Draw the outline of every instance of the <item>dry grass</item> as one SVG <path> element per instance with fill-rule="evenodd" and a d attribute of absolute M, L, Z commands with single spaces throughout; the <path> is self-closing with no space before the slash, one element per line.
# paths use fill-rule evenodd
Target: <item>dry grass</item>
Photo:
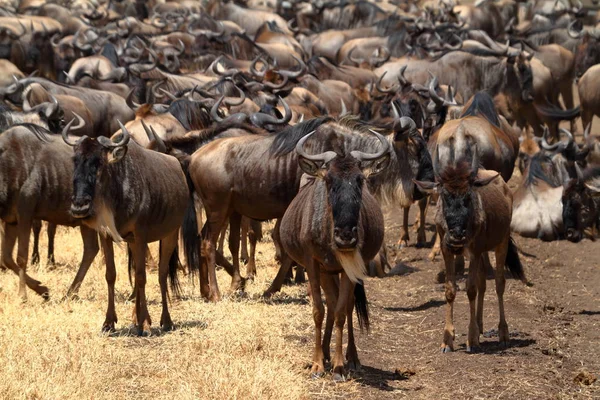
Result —
<path fill-rule="evenodd" d="M 352 382 L 335 386 L 327 378 L 312 382 L 305 367 L 311 360 L 313 327 L 311 310 L 304 287 L 288 287 L 270 303 L 259 300 L 259 295 L 268 285 L 276 272 L 271 242 L 258 244 L 258 279 L 249 285 L 245 296 L 228 296 L 218 304 L 205 303 L 200 299 L 198 285 L 183 277 L 183 300 L 172 299 L 170 310 L 177 329 L 173 332 L 162 334 L 157 326 L 160 319 L 160 294 L 155 270 L 148 274 L 148 290 L 150 313 L 154 323 L 153 336 L 141 339 L 130 332 L 132 304 L 125 301 L 131 290 L 127 277 L 125 251 L 117 250 L 118 277 L 116 287 L 117 297 L 118 333 L 110 336 L 99 333 L 108 301 L 102 257 L 97 258 L 91 268 L 80 291 L 80 301 L 60 302 L 75 273 L 81 252 L 81 241 L 78 230 L 59 228 L 57 239 L 57 269 L 49 272 L 45 266 L 29 268 L 30 274 L 51 288 L 52 299 L 46 304 L 29 290 L 29 302 L 22 305 L 17 296 L 17 277 L 10 273 L 0 274 L 0 313 L 3 317 L 0 333 L 1 364 L 0 373 L 0 398 L 20 399 L 129 398 L 133 396 L 186 398 L 235 399 L 301 399 L 322 395 L 326 397 L 355 394 L 359 384 Z M 228 293 L 229 277 L 223 272 L 219 272 L 220 286 L 223 293 Z M 42 237 L 42 255 L 46 252 L 45 237 Z M 157 245 L 151 251 L 156 255 Z"/>

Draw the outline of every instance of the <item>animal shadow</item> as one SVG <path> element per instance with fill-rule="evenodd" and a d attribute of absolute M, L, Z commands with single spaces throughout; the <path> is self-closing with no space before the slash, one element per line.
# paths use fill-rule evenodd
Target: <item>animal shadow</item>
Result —
<path fill-rule="evenodd" d="M 390 386 L 389 382 L 394 381 L 401 380 L 400 376 L 394 372 L 383 370 L 373 367 L 362 365 L 361 368 L 353 373 L 354 377 L 362 384 L 369 386 L 382 391 L 396 391 L 400 389 Z"/>
<path fill-rule="evenodd" d="M 400 312 L 414 312 L 427 310 L 431 308 L 438 307 L 445 305 L 447 303 L 444 301 L 431 299 L 425 303 L 417 306 L 409 307 L 384 307 L 385 311 Z"/>

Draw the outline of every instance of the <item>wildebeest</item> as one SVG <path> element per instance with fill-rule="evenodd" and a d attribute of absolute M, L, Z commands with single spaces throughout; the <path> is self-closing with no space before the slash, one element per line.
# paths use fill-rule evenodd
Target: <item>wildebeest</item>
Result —
<path fill-rule="evenodd" d="M 381 248 L 384 233 L 383 216 L 379 205 L 367 187 L 366 176 L 379 173 L 389 164 L 392 149 L 388 141 L 380 135 L 376 134 L 383 148 L 372 155 L 357 150 L 341 152 L 328 151 L 320 154 L 308 154 L 304 149 L 304 144 L 312 135 L 314 131 L 298 141 L 296 148 L 300 169 L 310 177 L 290 204 L 281 221 L 280 235 L 283 248 L 287 255 L 306 268 L 313 302 L 313 315 L 316 328 L 312 370 L 313 376 L 321 376 L 324 372 L 324 360 L 330 360 L 329 347 L 332 329 L 335 324 L 336 348 L 332 362 L 334 381 L 343 381 L 345 372 L 342 348 L 343 329 L 347 316 L 349 336 L 346 359 L 352 368 L 358 367 L 359 362 L 352 331 L 352 312 L 356 303 L 359 323 L 368 325 L 368 312 L 363 284 L 360 280 L 366 276 L 366 266 Z M 321 286 L 325 292 L 327 307 L 327 318 L 324 340 L 321 336 L 324 310 L 321 298 Z"/>
<path fill-rule="evenodd" d="M 566 238 L 570 241 L 574 242 L 578 242 L 586 236 L 594 241 L 600 229 L 600 167 L 589 168 L 582 172 L 579 166 L 575 163 L 576 177 L 565 183 L 562 195 L 562 215 Z"/>
<path fill-rule="evenodd" d="M 484 266 L 484 255 L 494 250 L 496 261 L 495 276 L 500 318 L 498 328 L 500 345 L 507 346 L 509 341 L 509 334 L 505 316 L 503 298 L 505 283 L 504 269 L 505 263 L 515 277 L 526 283 L 526 280 L 516 247 L 510 235 L 510 226 L 512 210 L 512 192 L 496 171 L 481 170 L 476 145 L 473 153 L 467 152 L 466 157 L 455 158 L 455 153 L 451 147 L 448 162 L 445 166 L 440 166 L 438 150 L 435 154 L 434 168 L 436 179 L 435 183 L 416 183 L 425 190 L 436 190 L 439 194 L 435 220 L 438 233 L 441 239 L 441 246 L 446 270 L 445 291 L 447 306 L 444 334 L 441 348 L 443 352 L 454 351 L 455 332 L 453 320 L 453 310 L 456 293 L 455 270 L 455 257 L 468 253 L 470 261 L 467 288 L 470 309 L 470 319 L 467 342 L 467 352 L 475 352 L 479 346 L 479 337 L 483 332 L 483 305 L 486 283 L 486 272 Z M 467 157 L 472 154 L 472 158 L 470 164 Z"/>
<path fill-rule="evenodd" d="M 148 311 L 145 292 L 146 276 L 145 266 L 147 243 L 160 240 L 159 280 L 162 300 L 162 313 L 160 323 L 163 330 L 170 330 L 173 325 L 168 309 L 167 277 L 170 278 L 172 288 L 176 293 L 178 289 L 177 271 L 179 263 L 177 253 L 178 233 L 189 203 L 193 206 L 184 173 L 178 161 L 173 157 L 146 149 L 131 141 L 129 133 L 120 121 L 121 132 L 107 138 L 102 136 L 95 139 L 84 136 L 75 141 L 67 135 L 72 121 L 63 129 L 63 140 L 74 148 L 74 171 L 72 189 L 71 214 L 84 224 L 99 232 L 106 263 L 106 278 L 108 286 L 108 307 L 105 321 L 102 327 L 103 331 L 114 330 L 117 319 L 114 305 L 116 272 L 114 263 L 113 242 L 127 241 L 135 267 L 135 295 L 134 322 L 140 334 L 150 334 L 151 319 Z M 196 219 L 192 211 L 186 217 Z M 188 261 L 188 267 L 193 267 Z"/>
<path fill-rule="evenodd" d="M 47 296 L 48 290 L 26 276 L 26 272 L 30 234 L 33 221 L 41 219 L 56 224 L 70 226 L 81 225 L 69 214 L 71 180 L 72 176 L 72 150 L 45 129 L 32 124 L 23 124 L 14 126 L 0 135 L 0 161 L 2 173 L 0 179 L 3 190 L 0 190 L 0 218 L 5 221 L 5 227 L 2 256 L 3 263 L 20 275 L 19 294 L 26 299 L 25 284 L 41 295 Z M 88 269 L 99 250 L 96 232 L 82 225 L 81 233 L 84 244 L 84 251 L 78 272 L 68 292 L 69 296 L 76 293 Z M 12 251 L 18 238 L 17 263 L 12 260 Z"/>

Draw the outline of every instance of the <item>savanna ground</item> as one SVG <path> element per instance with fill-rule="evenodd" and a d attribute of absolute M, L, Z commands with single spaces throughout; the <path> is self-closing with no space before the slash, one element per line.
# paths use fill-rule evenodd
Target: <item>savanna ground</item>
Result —
<path fill-rule="evenodd" d="M 333 384 L 329 375 L 316 381 L 309 378 L 314 330 L 311 308 L 305 286 L 287 286 L 269 302 L 259 298 L 277 272 L 272 243 L 268 234 L 257 249 L 258 278 L 241 294 L 229 294 L 229 277 L 221 270 L 218 277 L 225 299 L 216 305 L 201 301 L 197 282 L 183 276 L 183 298 L 172 298 L 170 310 L 177 329 L 164 334 L 155 326 L 152 337 L 138 338 L 130 327 L 133 303 L 126 301 L 131 291 L 127 276 L 125 250 L 117 250 L 117 333 L 109 335 L 99 333 L 108 301 L 102 257 L 98 255 L 81 288 L 79 301 L 60 302 L 74 276 L 82 250 L 79 230 L 59 228 L 56 249 L 57 267 L 51 271 L 45 264 L 28 270 L 51 289 L 52 300 L 44 302 L 29 290 L 29 301 L 23 305 L 17 297 L 17 276 L 0 272 L 0 398 L 37 399 L 164 397 L 183 399 L 297 399 L 320 398 L 393 399 L 401 398 L 422 399 L 468 398 L 541 399 L 600 398 L 600 381 L 593 382 L 600 374 L 600 244 L 586 240 L 578 244 L 562 241 L 548 243 L 515 237 L 531 287 L 514 280 L 507 280 L 505 303 L 512 345 L 506 350 L 497 345 L 498 312 L 493 280 L 488 279 L 481 354 L 466 354 L 465 347 L 468 319 L 468 304 L 464 278 L 460 280 L 455 310 L 456 352 L 440 354 L 445 307 L 443 286 L 433 282 L 442 261 L 430 262 L 427 257 L 430 249 L 415 249 L 413 232 L 409 249 L 395 250 L 402 212 L 386 208 L 386 239 L 395 274 L 382 279 L 370 278 L 365 283 L 370 304 L 372 328 L 368 335 L 357 333 L 357 346 L 363 369 L 352 373 L 345 384 Z M 148 275 L 149 308 L 156 326 L 160 318 L 160 295 L 156 270 Z M 428 216 L 428 238 L 432 238 L 432 211 Z M 45 234 L 43 230 L 41 254 L 45 254 Z M 520 179 L 517 175 L 510 183 L 513 188 Z M 154 256 L 158 246 L 151 246 Z"/>

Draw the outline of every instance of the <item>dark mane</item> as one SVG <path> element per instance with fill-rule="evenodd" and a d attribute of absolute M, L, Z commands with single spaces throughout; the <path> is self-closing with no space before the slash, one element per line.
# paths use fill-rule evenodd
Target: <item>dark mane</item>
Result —
<path fill-rule="evenodd" d="M 200 103 L 188 100 L 189 99 L 178 99 L 171 104 L 168 110 L 181 124 L 187 131 L 198 130 L 207 128 L 211 123 L 210 110 Z"/>
<path fill-rule="evenodd" d="M 552 187 L 558 187 L 562 184 L 558 176 L 555 164 L 553 162 L 551 156 L 547 153 L 542 151 L 535 154 L 531 159 L 527 170 L 524 179 L 525 186 L 535 185 L 537 180 L 545 182 Z"/>
<path fill-rule="evenodd" d="M 276 157 L 285 155 L 293 151 L 296 145 L 299 140 L 325 123 L 334 120 L 330 117 L 318 117 L 286 128 L 273 135 L 275 136 L 269 150 L 271 154 Z"/>
<path fill-rule="evenodd" d="M 53 133 L 47 129 L 38 125 L 31 123 L 22 123 L 11 126 L 11 128 L 22 127 L 32 132 L 36 137 L 38 139 L 43 142 L 49 142 L 48 136 L 53 136 Z"/>
<path fill-rule="evenodd" d="M 492 98 L 487 92 L 480 91 L 473 96 L 470 101 L 466 104 L 460 117 L 463 118 L 469 116 L 480 116 L 485 118 L 489 122 L 499 128 L 500 128 L 500 122 L 497 111 Z"/>
<path fill-rule="evenodd" d="M 192 154 L 198 149 L 204 145 L 217 138 L 217 136 L 222 134 L 231 129 L 238 129 L 246 131 L 250 135 L 265 134 L 264 130 L 248 124 L 233 121 L 219 124 L 215 126 L 201 130 L 197 130 L 190 132 L 184 136 L 174 137 L 164 141 L 167 148 L 167 153 L 171 153 L 169 149 L 176 149 L 184 152 L 188 154 Z M 229 136 L 221 136 L 225 138 Z"/>
<path fill-rule="evenodd" d="M 119 65 L 118 57 L 117 52 L 114 45 L 113 44 L 109 42 L 103 47 L 101 52 L 100 55 L 103 56 L 109 60 L 114 67 L 118 67 Z"/>

